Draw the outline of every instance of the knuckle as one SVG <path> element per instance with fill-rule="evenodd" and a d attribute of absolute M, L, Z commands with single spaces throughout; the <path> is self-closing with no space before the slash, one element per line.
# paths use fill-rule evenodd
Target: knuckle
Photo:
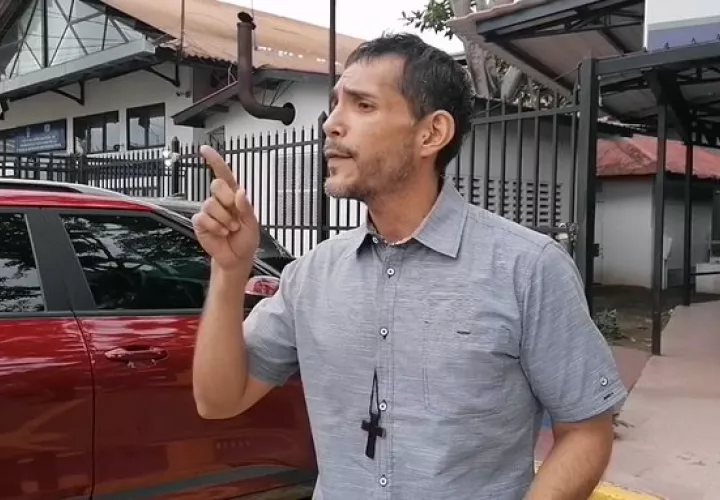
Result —
<path fill-rule="evenodd" d="M 226 184 L 225 181 L 219 178 L 216 178 L 211 181 L 210 188 L 211 193 L 215 194 L 223 189 Z"/>
<path fill-rule="evenodd" d="M 201 229 L 207 229 L 210 225 L 211 219 L 204 213 L 198 213 L 193 216 L 192 220 L 194 228 Z"/>
<path fill-rule="evenodd" d="M 215 201 L 215 198 L 211 197 L 205 199 L 201 205 L 201 209 L 200 214 L 206 214 L 210 212 Z"/>

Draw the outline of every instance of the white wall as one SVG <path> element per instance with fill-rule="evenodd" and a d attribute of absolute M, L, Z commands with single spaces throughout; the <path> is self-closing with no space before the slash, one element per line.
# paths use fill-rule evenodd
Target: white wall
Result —
<path fill-rule="evenodd" d="M 220 126 L 225 126 L 226 136 L 236 138 L 260 132 L 264 134 L 289 131 L 295 128 L 299 131 L 301 127 L 317 127 L 318 119 L 321 113 L 328 110 L 328 87 L 326 83 L 316 82 L 289 82 L 283 84 L 281 90 L 277 92 L 269 90 L 256 92 L 255 96 L 260 103 L 268 105 L 281 106 L 290 101 L 295 106 L 296 116 L 294 121 L 288 128 L 278 121 L 259 119 L 248 114 L 238 102 L 233 102 L 230 106 L 229 112 L 215 114 L 207 120 L 205 128 L 208 132 Z"/>
<path fill-rule="evenodd" d="M 682 269 L 683 265 L 684 214 L 684 206 L 683 199 L 666 199 L 665 210 L 665 234 L 673 240 L 668 262 L 668 271 L 678 271 Z M 709 253 L 709 244 L 711 236 L 712 210 L 712 203 L 708 201 L 694 202 L 692 210 L 692 226 L 691 265 L 708 261 Z"/>
<path fill-rule="evenodd" d="M 195 132 L 192 128 L 175 126 L 172 122 L 171 116 L 192 104 L 192 96 L 185 97 L 184 92 L 191 89 L 192 68 L 181 67 L 180 76 L 181 86 L 177 88 L 170 83 L 146 71 L 139 71 L 105 81 L 96 79 L 86 82 L 85 95 L 85 104 L 81 105 L 72 100 L 52 92 L 47 92 L 17 101 L 11 102 L 4 121 L 0 121 L 0 131 L 33 124 L 67 118 L 67 143 L 68 151 L 73 151 L 73 118 L 111 111 L 119 111 L 121 142 L 121 152 L 125 151 L 127 142 L 126 131 L 126 109 L 160 103 L 166 103 L 166 139 L 168 144 L 175 134 L 183 142 L 193 142 Z M 174 77 L 174 65 L 168 63 L 154 68 L 167 76 Z M 62 89 L 74 95 L 79 96 L 79 85 L 72 85 Z"/>
<path fill-rule="evenodd" d="M 653 180 L 649 177 L 632 179 L 628 177 L 623 179 L 600 179 L 597 197 L 596 220 L 596 240 L 600 245 L 600 256 L 595 261 L 595 281 L 607 285 L 628 285 L 650 287 L 652 282 L 652 240 L 654 223 L 653 219 L 652 198 Z M 666 198 L 664 236 L 671 239 L 670 250 L 666 267 L 666 284 L 673 285 L 683 266 L 684 211 L 683 200 L 677 196 L 669 194 Z M 691 266 L 708 260 L 708 247 L 711 234 L 712 207 L 710 201 L 694 201 L 693 205 L 692 222 Z"/>
<path fill-rule="evenodd" d="M 652 266 L 652 183 L 648 178 L 626 179 L 599 179 L 598 186 L 596 213 L 596 240 L 600 245 L 600 257 L 595 260 L 595 281 L 606 285 L 623 285 L 650 286 Z"/>
<path fill-rule="evenodd" d="M 176 87 L 171 83 L 147 71 L 138 71 L 104 81 L 97 79 L 87 81 L 85 85 L 85 101 L 84 105 L 52 92 L 47 92 L 11 103 L 4 121 L 0 122 L 0 131 L 33 124 L 66 119 L 66 153 L 74 153 L 74 118 L 118 110 L 119 118 L 120 149 L 116 152 L 96 154 L 90 156 L 136 156 L 154 154 L 157 158 L 163 147 L 127 152 L 127 109 L 161 103 L 165 103 L 165 144 L 168 148 L 174 135 L 183 143 L 192 143 L 202 135 L 201 131 L 188 127 L 176 126 L 170 117 L 192 104 L 192 68 L 183 65 L 180 69 L 180 86 Z M 110 189 L 121 189 L 129 194 L 150 195 L 150 190 L 157 189 L 158 175 L 152 175 L 142 178 L 135 176 L 121 179 L 109 178 L 106 174 L 97 179 L 91 178 L 88 183 Z M 175 70 L 174 64 L 166 63 L 155 67 L 156 71 L 173 78 Z M 79 96 L 79 85 L 72 85 L 62 89 L 73 95 Z M 171 178 L 165 175 L 163 192 L 171 194 Z M 190 191 L 190 184 L 198 181 L 189 176 L 181 190 Z M 7 167 L 0 175 L 13 175 Z"/>

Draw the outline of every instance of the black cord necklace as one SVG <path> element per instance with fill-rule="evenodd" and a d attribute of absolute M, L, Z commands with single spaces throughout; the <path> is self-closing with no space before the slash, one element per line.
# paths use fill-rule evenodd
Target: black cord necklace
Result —
<path fill-rule="evenodd" d="M 378 437 L 385 438 L 385 429 L 379 425 L 381 413 L 379 399 L 379 391 L 378 384 L 377 369 L 375 369 L 373 375 L 373 380 L 369 406 L 369 418 L 362 421 L 361 428 L 368 433 L 365 453 L 368 458 L 373 459 L 375 455 L 376 441 Z M 375 405 L 375 411 L 372 410 Z"/>

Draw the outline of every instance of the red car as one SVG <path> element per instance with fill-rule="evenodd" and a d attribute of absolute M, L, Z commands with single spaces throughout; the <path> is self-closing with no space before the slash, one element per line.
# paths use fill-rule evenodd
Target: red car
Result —
<path fill-rule="evenodd" d="M 317 473 L 313 445 L 299 376 L 277 389 L 242 416 L 222 421 L 200 419 L 192 396 L 191 367 L 195 335 L 209 275 L 209 260 L 195 238 L 187 219 L 149 203 L 88 195 L 0 189 L 0 472 L 0 500 L 90 499 L 203 499 L 248 498 L 298 499 L 309 496 Z M 277 272 L 258 260 L 248 287 L 246 312 L 277 288 Z"/>

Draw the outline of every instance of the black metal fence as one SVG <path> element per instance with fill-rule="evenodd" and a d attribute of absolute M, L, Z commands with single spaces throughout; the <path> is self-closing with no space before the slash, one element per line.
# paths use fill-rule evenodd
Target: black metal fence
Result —
<path fill-rule="evenodd" d="M 515 221 L 566 240 L 571 246 L 576 229 L 577 100 L 574 94 L 568 98 L 535 99 L 531 106 L 514 106 L 500 102 L 485 102 L 478 110 L 471 133 L 467 137 L 457 158 L 448 167 L 446 174 L 469 201 Z M 357 201 L 324 198 L 322 178 L 322 115 L 315 126 L 230 139 L 218 148 L 247 192 L 261 223 L 295 255 L 302 255 L 324 238 L 358 226 L 364 218 L 365 207 Z M 133 196 L 163 197 L 182 193 L 188 200 L 201 201 L 208 195 L 212 176 L 199 153 L 199 144 L 174 144 L 177 162 L 167 161 L 161 150 L 92 156 L 37 154 L 33 155 L 0 154 L 0 177 L 46 180 L 80 183 L 117 191 Z"/>

